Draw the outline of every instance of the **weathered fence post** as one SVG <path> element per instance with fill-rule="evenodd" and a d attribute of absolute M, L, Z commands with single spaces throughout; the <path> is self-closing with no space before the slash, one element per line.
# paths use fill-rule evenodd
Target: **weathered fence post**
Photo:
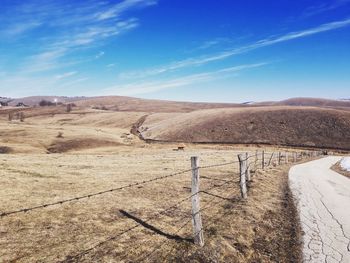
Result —
<path fill-rule="evenodd" d="M 271 156 L 267 165 L 269 167 L 271 164 L 274 154 L 274 152 L 272 152 Z"/>
<path fill-rule="evenodd" d="M 278 155 L 278 165 L 281 165 L 281 152 L 279 152 Z"/>
<path fill-rule="evenodd" d="M 285 158 L 285 163 L 288 164 L 289 160 L 288 156 L 288 152 L 286 152 L 285 155 L 286 155 Z"/>
<path fill-rule="evenodd" d="M 297 153 L 294 152 L 293 154 L 293 158 L 294 162 L 297 162 Z"/>
<path fill-rule="evenodd" d="M 264 171 L 265 165 L 265 153 L 263 149 L 262 154 L 262 168 Z"/>
<path fill-rule="evenodd" d="M 249 155 L 247 151 L 245 155 L 246 159 L 246 175 L 247 181 L 251 181 L 250 165 L 249 160 Z"/>
<path fill-rule="evenodd" d="M 255 151 L 255 156 L 254 169 L 255 171 L 259 168 L 257 168 L 258 156 L 258 150 Z"/>
<path fill-rule="evenodd" d="M 240 186 L 241 196 L 244 200 L 245 199 L 247 198 L 247 194 L 246 177 L 246 171 L 245 173 L 246 167 L 246 163 L 242 154 L 238 155 L 238 156 L 240 168 Z"/>
<path fill-rule="evenodd" d="M 195 244 L 200 246 L 204 246 L 204 239 L 203 234 L 202 221 L 200 211 L 199 189 L 199 161 L 198 157 L 191 157 L 192 179 L 192 186 L 191 190 L 192 198 L 192 218 L 194 237 L 194 242 Z"/>

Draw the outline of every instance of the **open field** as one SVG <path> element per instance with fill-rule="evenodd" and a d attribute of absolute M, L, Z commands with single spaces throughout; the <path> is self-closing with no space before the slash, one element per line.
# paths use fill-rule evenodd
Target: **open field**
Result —
<path fill-rule="evenodd" d="M 287 175 L 289 166 L 272 167 L 257 171 L 249 185 L 249 198 L 245 202 L 240 198 L 239 177 L 237 158 L 238 153 L 247 152 L 254 153 L 258 150 L 275 151 L 301 151 L 291 149 L 288 145 L 337 148 L 337 145 L 329 145 L 327 140 L 336 140 L 347 148 L 349 112 L 338 109 L 280 106 L 218 108 L 208 104 L 209 109 L 179 108 L 178 104 L 145 104 L 141 101 L 134 111 L 120 111 L 121 105 L 113 105 L 115 98 L 110 102 L 100 98 L 93 103 L 113 103 L 108 105 L 109 110 L 100 110 L 85 100 L 75 101 L 78 106 L 68 113 L 65 106 L 23 108 L 5 107 L 0 110 L 0 199 L 0 213 L 15 212 L 1 217 L 0 236 L 0 262 L 157 262 L 231 262 L 298 262 L 300 258 L 300 234 L 298 216 L 289 193 Z M 190 156 L 200 156 L 200 166 L 226 165 L 201 169 L 201 196 L 201 202 L 205 241 L 205 246 L 201 248 L 194 246 L 191 222 L 191 185 Z M 10 112 L 24 112 L 24 121 L 7 119 Z M 141 137 L 162 142 L 154 144 L 145 142 Z M 147 181 L 167 175 L 171 176 L 147 183 Z M 35 207 L 26 213 L 15 211 Z M 179 146 L 184 147 L 184 151 L 177 151 Z M 193 142 L 203 142 L 208 144 L 193 144 Z M 154 106 L 159 107 L 153 113 Z"/>
<path fill-rule="evenodd" d="M 297 250 L 297 238 L 295 226 L 292 221 L 290 206 L 286 193 L 287 182 L 286 169 L 280 168 L 258 173 L 251 185 L 251 197 L 247 203 L 240 200 L 238 168 L 237 163 L 224 166 L 209 168 L 201 170 L 201 189 L 209 189 L 207 194 L 201 194 L 202 207 L 207 209 L 202 213 L 207 244 L 203 249 L 197 250 L 191 243 L 192 234 L 190 200 L 180 201 L 190 195 L 191 175 L 187 172 L 147 184 L 71 202 L 7 216 L 1 219 L 0 253 L 3 261 L 34 262 L 54 262 L 64 260 L 68 262 L 114 261 L 123 262 L 135 261 L 146 256 L 145 262 L 155 262 L 160 258 L 170 262 L 174 259 L 185 262 L 192 258 L 209 262 L 217 259 L 226 261 L 230 258 L 235 262 L 245 262 L 259 258 L 269 261 L 278 261 L 287 259 L 291 250 Z M 190 156 L 199 155 L 202 166 L 234 161 L 239 150 L 228 147 L 212 147 L 202 148 L 194 145 L 184 152 L 174 151 L 166 146 L 156 146 L 150 148 L 124 149 L 104 155 L 88 154 L 66 154 L 36 155 L 30 154 L 2 155 L 0 164 L 1 200 L 0 212 L 5 212 L 59 201 L 79 196 L 83 196 L 188 169 Z M 278 232 L 270 232 L 275 223 L 282 225 Z M 138 227 L 119 237 L 121 232 L 136 225 Z M 163 210 L 176 204 L 180 206 L 160 214 Z M 148 225 L 141 225 L 135 218 L 146 221 Z M 271 245 L 271 240 L 277 242 Z"/>

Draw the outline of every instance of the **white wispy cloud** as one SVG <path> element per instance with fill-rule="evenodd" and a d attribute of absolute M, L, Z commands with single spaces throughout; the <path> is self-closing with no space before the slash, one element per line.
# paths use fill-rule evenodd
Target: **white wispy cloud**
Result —
<path fill-rule="evenodd" d="M 153 0 L 125 0 L 107 9 L 96 14 L 95 15 L 96 19 L 99 20 L 105 20 L 114 18 L 118 17 L 123 13 L 131 9 L 141 7 L 149 6 L 157 4 L 157 1 Z"/>
<path fill-rule="evenodd" d="M 97 24 L 88 26 L 83 28 L 79 30 L 74 34 L 69 34 L 60 36 L 60 37 L 52 42 L 49 47 L 50 49 L 58 48 L 75 49 L 80 47 L 91 46 L 96 43 L 103 40 L 120 34 L 128 31 L 135 28 L 139 25 L 137 18 L 130 18 L 123 21 L 114 22 L 109 25 L 101 25 Z"/>
<path fill-rule="evenodd" d="M 267 38 L 263 39 L 251 44 L 236 48 L 213 55 L 191 58 L 171 63 L 157 68 L 142 70 L 143 71 L 128 72 L 120 74 L 120 78 L 143 78 L 160 74 L 188 67 L 198 66 L 206 64 L 213 62 L 222 60 L 260 48 L 273 45 L 280 43 L 302 38 L 337 29 L 346 27 L 350 25 L 350 17 L 348 19 L 332 22 L 320 25 L 316 27 L 300 31 L 293 32 L 283 35 L 276 37 Z"/>
<path fill-rule="evenodd" d="M 167 80 L 147 82 L 129 84 L 121 86 L 115 86 L 102 90 L 102 93 L 109 95 L 113 94 L 122 95 L 129 95 L 127 96 L 136 95 L 150 93 L 162 90 L 167 89 L 185 86 L 191 85 L 202 82 L 209 81 L 227 76 L 235 76 L 232 74 L 236 74 L 241 71 L 261 67 L 266 65 L 270 62 L 264 62 L 262 63 L 246 64 L 222 69 L 214 71 L 207 72 L 169 79 Z"/>
<path fill-rule="evenodd" d="M 75 71 L 70 71 L 72 72 L 68 72 L 58 75 L 56 75 L 55 78 L 60 80 L 63 79 L 71 77 L 79 73 Z"/>
<path fill-rule="evenodd" d="M 350 4 L 350 0 L 335 0 L 330 3 L 323 3 L 316 5 L 311 6 L 305 10 L 301 16 L 301 18 L 304 18 L 313 16 L 317 15 L 333 10 L 337 9 L 344 6 L 348 4 Z"/>
<path fill-rule="evenodd" d="M 73 87 L 77 84 L 79 84 L 88 80 L 90 79 L 86 77 L 84 77 L 82 78 L 75 79 L 61 84 L 60 83 L 59 88 L 63 89 L 61 88 Z"/>
<path fill-rule="evenodd" d="M 246 38 L 246 36 L 241 36 L 233 38 L 223 37 L 219 37 L 209 40 L 205 41 L 193 50 L 193 51 L 204 50 L 225 45 L 225 46 L 229 45 L 233 46 L 232 45 L 235 41 L 240 40 Z"/>
<path fill-rule="evenodd" d="M 0 35 L 3 35 L 9 37 L 14 37 L 21 36 L 27 32 L 39 27 L 42 25 L 42 22 L 36 21 L 29 21 L 26 23 L 19 23 L 13 24 L 8 27 L 0 32 Z"/>
<path fill-rule="evenodd" d="M 104 51 L 100 51 L 95 57 L 97 59 L 98 59 L 104 56 L 105 54 L 105 52 Z"/>
<path fill-rule="evenodd" d="M 127 32 L 139 26 L 138 18 L 132 17 L 126 17 L 126 12 L 138 8 L 149 6 L 157 2 L 153 0 L 125 0 L 116 5 L 111 6 L 108 1 L 89 0 L 76 3 L 75 9 L 67 2 L 60 2 L 49 0 L 39 4 L 37 1 L 29 0 L 21 5 L 16 6 L 16 10 L 8 10 L 16 13 L 13 19 L 8 19 L 0 18 L 0 36 L 6 32 L 14 37 L 25 33 L 37 27 L 42 26 L 51 33 L 47 34 L 44 39 L 38 39 L 37 47 L 38 53 L 23 57 L 19 66 L 18 74 L 29 73 L 38 73 L 71 66 L 79 63 L 92 61 L 92 58 L 73 56 L 81 51 L 102 46 L 107 40 Z M 110 17 L 104 16 L 104 19 L 97 19 L 103 16 L 103 12 L 110 12 Z M 101 52 L 96 55 L 95 59 L 104 56 Z"/>

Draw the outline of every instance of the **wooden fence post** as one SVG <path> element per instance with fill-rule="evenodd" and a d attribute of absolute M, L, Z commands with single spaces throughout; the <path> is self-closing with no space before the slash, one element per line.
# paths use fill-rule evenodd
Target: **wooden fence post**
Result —
<path fill-rule="evenodd" d="M 191 191 L 192 195 L 192 218 L 194 237 L 194 242 L 195 244 L 200 246 L 204 246 L 204 239 L 203 234 L 202 221 L 200 211 L 199 189 L 199 161 L 198 157 L 191 157 L 192 179 L 192 187 Z"/>
<path fill-rule="evenodd" d="M 285 161 L 287 165 L 289 161 L 288 155 L 288 152 L 285 153 L 286 157 L 285 155 Z"/>
<path fill-rule="evenodd" d="M 293 158 L 294 162 L 297 162 L 297 153 L 294 152 L 293 154 Z"/>
<path fill-rule="evenodd" d="M 240 185 L 241 197 L 244 199 L 248 198 L 247 197 L 247 192 L 246 179 L 246 175 L 245 170 L 246 170 L 244 158 L 242 154 L 238 155 L 238 156 L 240 168 Z"/>
<path fill-rule="evenodd" d="M 279 152 L 278 155 L 278 165 L 281 165 L 281 152 Z"/>
<path fill-rule="evenodd" d="M 262 154 L 262 168 L 264 171 L 265 165 L 265 153 L 263 149 Z"/>
<path fill-rule="evenodd" d="M 246 161 L 246 177 L 248 182 L 251 181 L 250 165 L 249 160 L 249 155 L 247 151 L 245 155 L 246 159 L 245 157 Z"/>
<path fill-rule="evenodd" d="M 267 164 L 268 168 L 270 166 L 274 155 L 274 152 L 272 152 L 271 156 L 268 163 Z"/>
<path fill-rule="evenodd" d="M 259 168 L 257 168 L 258 156 L 258 150 L 255 151 L 255 156 L 254 169 L 255 171 Z"/>

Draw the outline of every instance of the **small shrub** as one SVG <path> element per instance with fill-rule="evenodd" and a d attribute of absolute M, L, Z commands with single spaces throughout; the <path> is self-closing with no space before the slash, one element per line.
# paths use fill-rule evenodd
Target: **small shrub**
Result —
<path fill-rule="evenodd" d="M 6 154 L 11 152 L 11 148 L 6 146 L 0 146 L 0 154 Z"/>
<path fill-rule="evenodd" d="M 55 106 L 55 103 L 54 103 L 50 101 L 45 100 L 41 100 L 39 103 L 39 106 L 43 107 L 46 106 Z"/>

